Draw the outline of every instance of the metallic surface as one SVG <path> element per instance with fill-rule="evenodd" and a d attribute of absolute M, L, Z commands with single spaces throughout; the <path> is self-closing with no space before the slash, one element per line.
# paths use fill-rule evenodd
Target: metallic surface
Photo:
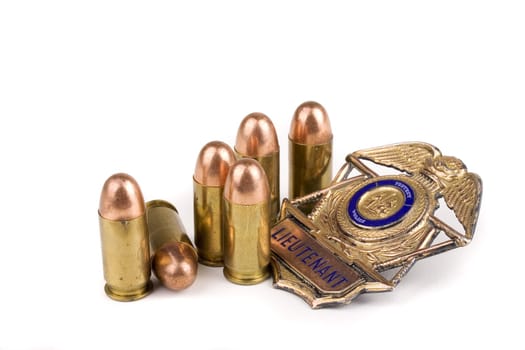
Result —
<path fill-rule="evenodd" d="M 291 199 L 304 196 L 310 193 L 321 190 L 329 185 L 332 178 L 332 141 L 333 137 L 330 123 L 328 116 L 325 110 L 319 103 L 309 101 L 302 104 L 297 108 L 292 120 L 289 135 L 289 195 Z"/>
<path fill-rule="evenodd" d="M 230 169 L 224 188 L 224 198 L 229 202 L 242 205 L 252 205 L 267 202 L 269 197 L 269 187 L 267 177 L 261 165 L 257 161 L 247 158 L 238 160 Z"/>
<path fill-rule="evenodd" d="M 197 277 L 198 267 L 198 257 L 194 248 L 188 244 L 180 242 L 174 242 L 165 244 L 156 251 L 152 262 L 152 266 L 154 274 L 165 287 L 172 290 L 177 291 L 185 289 L 192 285 Z"/>
<path fill-rule="evenodd" d="M 270 214 L 271 224 L 276 222 L 279 211 L 280 202 L 279 173 L 279 144 L 275 128 L 271 120 L 265 115 L 261 113 L 251 113 L 242 120 L 238 130 L 235 147 L 235 151 L 239 158 L 252 158 L 259 162 L 266 173 L 270 189 Z"/>
<path fill-rule="evenodd" d="M 230 281 L 238 284 L 249 285 L 258 283 L 269 277 L 270 245 L 269 205 L 270 192 L 265 173 L 259 163 L 252 159 L 241 159 L 232 166 L 226 181 L 224 193 L 226 228 L 224 239 L 224 275 Z"/>
<path fill-rule="evenodd" d="M 161 200 L 150 201 L 146 204 L 147 210 L 148 228 L 150 235 L 150 242 L 153 254 L 152 265 L 154 273 L 161 283 L 166 287 L 173 290 L 181 290 L 190 286 L 196 279 L 198 267 L 198 256 L 186 232 L 176 209 L 173 205 L 168 202 Z"/>
<path fill-rule="evenodd" d="M 348 269 L 346 265 L 332 254 L 323 254 L 325 249 L 290 219 L 285 219 L 272 231 L 271 238 L 271 244 L 272 250 L 286 261 L 312 284 L 318 286 L 323 293 L 339 292 L 340 291 L 344 292 L 350 287 L 360 280 L 361 276 L 354 270 Z"/>
<path fill-rule="evenodd" d="M 152 289 L 150 278 L 150 255 L 144 203 L 140 188 L 135 180 L 129 175 L 120 173 L 114 175 L 107 179 L 102 189 L 98 211 L 103 261 L 104 277 L 106 281 L 105 292 L 111 298 L 118 301 L 132 301 L 142 298 L 150 293 Z"/>
<path fill-rule="evenodd" d="M 230 147 L 226 143 L 219 141 L 211 141 L 202 148 L 197 159 L 194 174 L 194 180 L 200 184 L 206 186 L 223 187 L 230 167 L 236 160 L 235 155 Z"/>
<path fill-rule="evenodd" d="M 144 215 L 145 211 L 143 195 L 138 184 L 134 178 L 126 174 L 120 173 L 112 175 L 104 184 L 99 204 L 99 211 L 100 215 L 109 220 L 120 221 L 130 220 L 138 217 Z"/>
<path fill-rule="evenodd" d="M 358 211 L 367 219 L 372 220 L 376 220 L 390 216 L 401 209 L 403 202 L 403 197 L 404 195 L 402 191 L 392 186 L 386 186 L 373 189 L 363 195 L 363 196 L 359 201 L 357 207 Z"/>
<path fill-rule="evenodd" d="M 285 199 L 281 212 L 281 220 L 272 230 L 272 264 L 274 268 L 274 286 L 290 291 L 300 296 L 314 308 L 349 302 L 362 292 L 392 291 L 417 260 L 468 244 L 473 237 L 481 203 L 482 183 L 478 175 L 468 172 L 464 164 L 457 158 L 442 155 L 436 147 L 425 143 L 415 142 L 385 146 L 356 152 L 349 155 L 346 163 L 328 188 L 290 202 Z M 455 225 L 446 224 L 436 213 L 441 197 L 458 221 Z M 297 259 L 291 250 L 296 249 L 299 241 L 309 246 L 317 254 L 305 262 Z M 400 174 L 380 176 L 369 168 L 366 162 L 397 169 Z M 348 278 L 350 286 L 342 282 L 330 290 L 323 283 L 327 281 L 333 282 L 337 274 Z M 329 270 L 322 270 L 328 266 L 336 266 L 330 259 L 339 259 L 338 272 L 331 275 Z M 314 204 L 314 209 L 308 216 L 298 208 L 307 203 Z M 355 273 L 360 276 L 354 282 L 347 276 Z M 386 278 L 381 273 L 388 270 L 392 278 Z M 353 169 L 361 174 L 348 178 Z M 316 247 L 309 239 L 315 239 Z M 445 239 L 437 240 L 440 235 Z M 453 227 L 462 227 L 461 231 Z"/>
<path fill-rule="evenodd" d="M 230 167 L 235 161 L 235 155 L 228 145 L 219 141 L 212 141 L 204 146 L 198 156 L 193 177 L 194 197 L 194 215 L 195 243 L 198 251 L 199 261 L 203 264 L 210 266 L 223 266 L 223 255 L 222 240 L 224 220 L 223 197 L 224 184 Z"/>
<path fill-rule="evenodd" d="M 182 242 L 192 246 L 193 245 L 187 233 L 176 208 L 169 202 L 162 200 L 153 200 L 146 203 L 148 223 L 148 227 L 150 238 L 150 244 L 153 251 L 155 251 L 167 243 L 176 242 Z"/>

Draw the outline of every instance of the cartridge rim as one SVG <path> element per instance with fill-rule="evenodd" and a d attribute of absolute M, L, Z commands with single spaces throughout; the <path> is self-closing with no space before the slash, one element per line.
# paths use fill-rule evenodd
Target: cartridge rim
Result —
<path fill-rule="evenodd" d="M 147 210 L 158 207 L 162 207 L 171 209 L 177 212 L 178 215 L 178 211 L 174 205 L 169 202 L 159 199 L 155 199 L 157 200 L 151 200 L 146 203 L 146 210 Z"/>
<path fill-rule="evenodd" d="M 223 267 L 224 265 L 224 261 L 223 259 L 217 260 L 211 260 L 203 258 L 200 255 L 198 258 L 198 262 L 201 264 L 211 267 Z"/>
<path fill-rule="evenodd" d="M 126 302 L 138 300 L 143 298 L 150 294 L 153 290 L 153 284 L 150 279 L 147 284 L 142 288 L 137 290 L 132 293 L 119 293 L 113 289 L 107 284 L 105 284 L 104 289 L 107 296 L 116 301 Z"/>
<path fill-rule="evenodd" d="M 260 283 L 270 277 L 270 269 L 268 265 L 263 271 L 261 275 L 254 277 L 247 278 L 243 278 L 236 276 L 232 273 L 227 268 L 223 269 L 223 273 L 226 278 L 230 281 L 236 284 L 243 285 L 252 285 Z"/>

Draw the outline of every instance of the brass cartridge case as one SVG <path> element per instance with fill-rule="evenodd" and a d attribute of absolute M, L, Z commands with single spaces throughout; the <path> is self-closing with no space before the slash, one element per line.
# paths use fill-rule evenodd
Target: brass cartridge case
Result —
<path fill-rule="evenodd" d="M 172 290 L 181 290 L 190 286 L 196 279 L 198 267 L 198 258 L 197 253 L 183 225 L 177 210 L 171 203 L 161 200 L 154 200 L 146 203 L 148 224 L 151 248 L 153 253 L 152 264 L 154 274 L 164 286 Z"/>
<path fill-rule="evenodd" d="M 197 249 L 200 263 L 210 266 L 223 266 L 223 241 L 224 221 L 223 194 L 224 184 L 230 167 L 235 161 L 235 156 L 231 148 L 225 143 L 218 141 L 212 141 L 205 145 L 200 152 L 196 164 L 193 178 L 194 196 L 194 224 L 195 242 Z"/>
<path fill-rule="evenodd" d="M 225 184 L 224 197 L 225 207 L 226 229 L 224 237 L 224 274 L 227 279 L 234 283 L 245 285 L 255 284 L 264 280 L 269 276 L 270 246 L 269 201 L 270 193 L 266 174 L 258 162 L 252 159 L 241 159 L 232 166 Z"/>
<path fill-rule="evenodd" d="M 280 156 L 278 138 L 272 121 L 264 113 L 251 113 L 244 118 L 239 127 L 234 149 L 238 158 L 251 158 L 257 160 L 261 165 L 267 175 L 270 192 L 270 224 L 272 225 L 276 222 L 279 213 L 280 199 L 280 175 L 279 168 Z"/>
<path fill-rule="evenodd" d="M 106 294 L 111 298 L 118 301 L 131 301 L 143 298 L 152 291 L 150 260 L 149 241 L 143 196 L 137 183 L 130 175 L 120 173 L 110 177 L 104 184 L 100 199 L 99 212 L 99 219 L 104 275 L 106 281 L 105 290 Z"/>
<path fill-rule="evenodd" d="M 309 101 L 302 104 L 296 109 L 290 128 L 289 139 L 289 192 L 290 200 L 325 188 L 330 184 L 332 176 L 332 143 L 333 137 L 330 122 L 327 114 L 325 110 L 319 103 Z"/>

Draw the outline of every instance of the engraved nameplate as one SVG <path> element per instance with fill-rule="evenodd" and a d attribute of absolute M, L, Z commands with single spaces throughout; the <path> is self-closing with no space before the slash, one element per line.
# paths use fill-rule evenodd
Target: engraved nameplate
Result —
<path fill-rule="evenodd" d="M 288 264 L 290 268 L 298 272 L 311 283 L 325 293 L 339 293 L 343 291 L 360 279 L 359 274 L 350 267 L 335 257 L 332 252 L 319 244 L 297 225 L 293 224 L 292 219 L 285 219 L 273 227 L 271 234 L 271 247 L 272 251 L 284 260 Z"/>

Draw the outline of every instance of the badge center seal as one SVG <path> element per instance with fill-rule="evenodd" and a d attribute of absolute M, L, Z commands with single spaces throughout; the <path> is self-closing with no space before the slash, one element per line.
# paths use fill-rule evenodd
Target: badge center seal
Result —
<path fill-rule="evenodd" d="M 372 182 L 358 190 L 350 199 L 348 207 L 348 214 L 353 223 L 358 226 L 364 228 L 383 228 L 388 227 L 400 221 L 409 211 L 412 207 L 415 199 L 414 192 L 410 186 L 404 181 L 392 179 L 385 179 Z"/>
<path fill-rule="evenodd" d="M 392 239 L 401 235 L 407 234 L 410 230 L 433 206 L 421 185 L 407 176 L 383 176 L 367 180 L 342 197 L 337 204 L 337 224 L 349 238 L 361 242 L 374 242 Z"/>

